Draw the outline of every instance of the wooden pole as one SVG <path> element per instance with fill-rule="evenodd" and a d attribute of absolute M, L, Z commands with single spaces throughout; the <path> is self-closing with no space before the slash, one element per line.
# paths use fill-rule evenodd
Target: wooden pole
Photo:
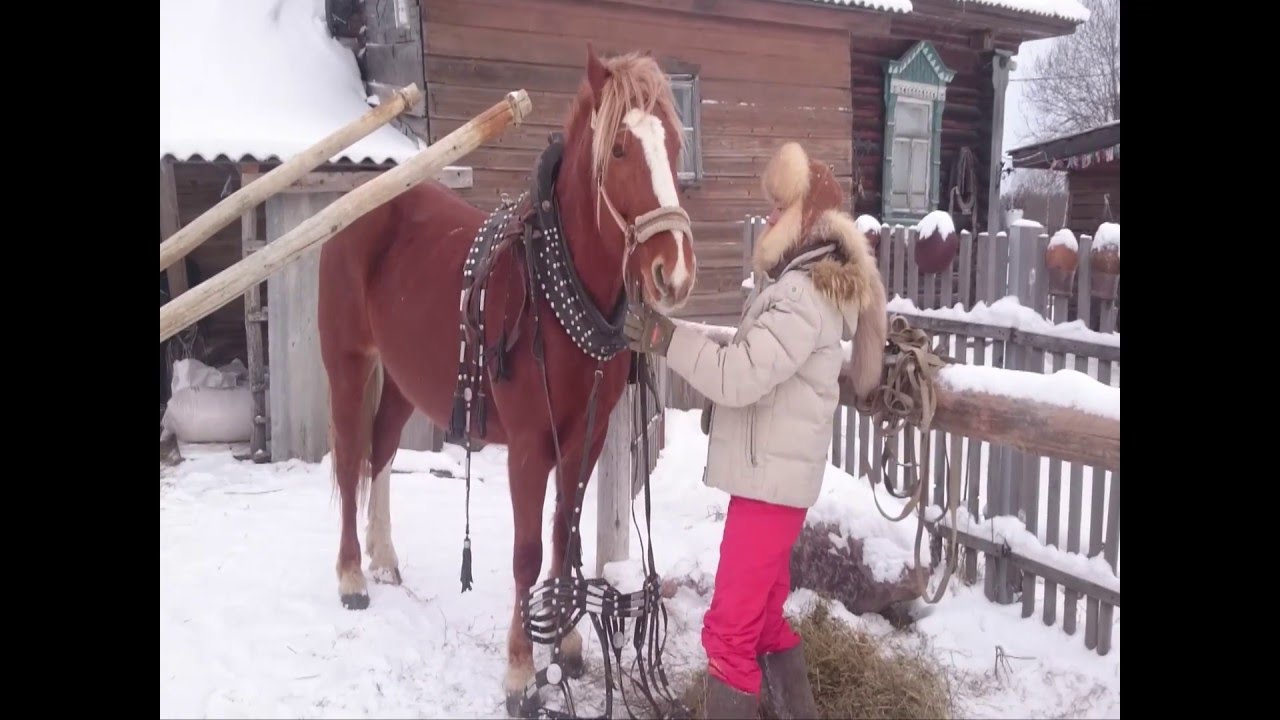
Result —
<path fill-rule="evenodd" d="M 1102 417 L 1076 409 L 1022 398 L 951 388 L 945 382 L 946 368 L 940 372 L 940 382 L 935 383 L 937 405 L 933 420 L 933 428 L 1043 456 L 1117 472 L 1120 466 L 1120 423 L 1118 419 Z M 853 404 L 853 393 L 846 377 L 841 376 L 841 404 Z"/>
<path fill-rule="evenodd" d="M 174 168 L 171 160 L 161 159 L 159 169 L 159 209 L 160 239 L 161 247 L 181 229 Z M 167 275 L 169 283 L 169 299 L 182 295 L 188 288 L 188 281 L 185 262 L 167 267 Z M 166 272 L 166 267 L 162 267 L 160 272 Z"/>
<path fill-rule="evenodd" d="M 339 129 L 274 169 L 258 180 L 241 188 L 164 241 L 160 247 L 160 272 L 165 270 L 224 227 L 236 220 L 269 197 L 283 190 L 317 167 L 413 106 L 422 96 L 422 92 L 413 83 L 396 91 L 392 99 L 367 112 L 360 118 Z"/>
<path fill-rule="evenodd" d="M 531 101 L 523 89 L 506 94 L 506 98 L 408 160 L 341 198 L 258 252 L 240 261 L 160 308 L 160 338 L 161 342 L 229 302 L 312 248 L 322 244 L 370 210 L 387 202 L 503 132 L 512 124 L 519 124 L 531 110 Z"/>
<path fill-rule="evenodd" d="M 597 533 L 595 570 L 597 576 L 603 576 L 605 563 L 629 559 L 630 555 L 631 511 L 633 493 L 630 471 L 632 440 L 638 435 L 632 421 L 632 403 L 638 386 L 629 385 L 610 415 L 606 438 L 597 466 L 598 473 L 597 488 Z"/>

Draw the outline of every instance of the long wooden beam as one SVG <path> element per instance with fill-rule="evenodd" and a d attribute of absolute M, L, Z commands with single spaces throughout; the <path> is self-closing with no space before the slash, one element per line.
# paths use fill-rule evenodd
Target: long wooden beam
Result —
<path fill-rule="evenodd" d="M 934 429 L 1021 450 L 1036 455 L 1113 471 L 1120 470 L 1120 419 L 1099 416 L 1077 409 L 1018 397 L 951 388 L 945 383 L 945 368 L 940 382 L 935 383 L 937 404 L 933 420 Z M 852 405 L 854 398 L 851 386 L 843 375 L 840 380 L 841 404 Z"/>
<path fill-rule="evenodd" d="M 946 385 L 944 368 L 943 381 L 936 384 L 938 402 L 932 425 L 936 429 L 1015 448 L 1037 455 L 1119 472 L 1120 458 L 1120 424 L 1118 419 L 1103 417 L 1072 408 L 1016 397 L 965 390 L 957 390 Z M 1104 360 L 1110 359 L 1113 348 L 987 325 L 969 327 L 965 332 L 976 333 L 980 330 L 998 334 L 1005 340 L 1018 336 L 1042 339 L 1046 343 L 1062 341 L 1079 353 L 1088 344 L 1094 354 L 1102 355 Z M 678 324 L 690 325 L 722 344 L 732 339 L 733 329 L 676 320 Z M 912 325 L 939 331 L 955 331 L 959 323 L 912 315 L 909 319 Z M 854 395 L 846 377 L 840 377 L 840 402 L 844 405 L 854 405 Z M 1114 347 L 1114 359 L 1119 360 L 1119 349 Z"/>
<path fill-rule="evenodd" d="M 383 170 L 372 171 L 314 172 L 305 175 L 293 184 L 280 190 L 278 194 L 316 193 L 323 192 L 350 192 L 382 174 Z M 450 189 L 467 189 L 473 187 L 473 169 L 469 167 L 446 167 L 435 179 Z M 257 180 L 263 176 L 243 165 L 241 175 L 241 182 L 246 185 Z"/>
<path fill-rule="evenodd" d="M 337 130 L 277 167 L 257 181 L 242 187 L 163 242 L 160 247 L 160 271 L 164 271 L 221 229 L 241 217 L 244 213 L 295 182 L 343 150 L 387 123 L 413 105 L 422 95 L 422 91 L 412 84 L 397 91 L 395 98 L 370 110 L 360 118 Z"/>
<path fill-rule="evenodd" d="M 240 261 L 160 308 L 160 342 L 226 304 L 304 253 L 328 240 L 367 212 L 387 202 L 503 132 L 512 124 L 520 124 L 531 110 L 531 102 L 524 89 L 508 93 L 506 98 L 408 160 L 340 198 L 261 250 Z"/>

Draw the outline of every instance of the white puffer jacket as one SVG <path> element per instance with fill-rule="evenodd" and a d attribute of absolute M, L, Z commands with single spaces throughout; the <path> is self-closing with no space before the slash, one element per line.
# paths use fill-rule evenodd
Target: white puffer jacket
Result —
<path fill-rule="evenodd" d="M 866 241 L 847 214 L 834 210 L 823 213 L 805 238 L 792 238 L 790 248 L 780 249 L 772 259 L 792 258 L 768 285 L 755 291 L 733 341 L 723 346 L 689 326 L 677 325 L 667 354 L 668 366 L 714 403 L 705 483 L 734 495 L 792 507 L 810 508 L 819 495 L 830 443 L 833 414 L 838 403 L 838 378 L 845 360 L 841 345 L 842 329 L 847 324 L 854 340 L 854 386 L 863 394 L 878 380 L 885 336 L 884 290 Z M 855 367 L 860 360 L 868 367 Z"/>

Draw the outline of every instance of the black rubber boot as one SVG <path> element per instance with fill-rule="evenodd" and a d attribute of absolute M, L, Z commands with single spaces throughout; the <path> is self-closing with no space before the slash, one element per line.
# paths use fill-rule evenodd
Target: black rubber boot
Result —
<path fill-rule="evenodd" d="M 819 718 L 811 686 L 807 674 L 807 666 L 802 643 L 785 652 L 766 654 L 760 658 L 764 682 L 771 705 L 780 720 L 811 720 Z"/>
<path fill-rule="evenodd" d="M 705 693 L 703 703 L 703 717 L 707 720 L 753 720 L 757 715 L 759 704 L 758 696 L 745 693 L 729 686 L 708 673 L 706 677 Z"/>

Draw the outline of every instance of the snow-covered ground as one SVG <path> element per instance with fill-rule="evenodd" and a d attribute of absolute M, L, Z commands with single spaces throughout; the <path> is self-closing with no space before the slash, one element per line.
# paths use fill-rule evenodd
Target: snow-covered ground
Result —
<path fill-rule="evenodd" d="M 504 448 L 488 448 L 475 458 L 471 508 L 475 589 L 461 595 L 458 577 L 464 520 L 460 451 L 451 446 L 442 454 L 400 451 L 392 478 L 393 534 L 404 580 L 402 587 L 370 584 L 371 608 L 362 612 L 345 611 L 338 602 L 335 568 L 339 523 L 327 463 L 258 465 L 233 459 L 243 448 L 183 446 L 186 462 L 162 475 L 160 493 L 160 714 L 164 717 L 505 717 L 501 684 L 512 599 L 511 558 L 512 527 Z M 980 590 L 954 582 L 940 605 L 924 608 L 913 630 L 897 632 L 878 616 L 841 616 L 892 643 L 923 644 L 950 670 L 958 717 L 1119 717 L 1120 708 L 1119 610 L 1115 614 L 1112 654 L 1102 657 L 1084 648 L 1082 638 L 1019 616 L 1021 607 L 989 604 Z M 653 531 L 659 572 L 666 576 L 713 577 L 727 496 L 700 484 L 706 447 L 695 413 L 668 411 L 668 444 L 653 475 Z M 913 521 L 893 525 L 876 513 L 868 484 L 831 467 L 814 516 L 840 521 L 851 535 L 877 538 L 866 546 L 886 573 L 911 560 Z M 709 598 L 683 587 L 667 604 L 671 616 L 665 661 L 677 676 L 704 664 L 698 633 Z M 580 713 L 598 694 L 598 642 L 587 637 L 588 676 L 580 684 Z M 595 484 L 584 508 L 585 566 L 594 568 Z M 642 544 L 633 536 L 632 562 L 611 564 L 607 574 L 621 584 L 637 573 Z M 547 493 L 544 569 L 548 566 L 553 493 Z M 788 607 L 798 609 L 813 596 L 803 589 L 793 594 Z M 431 469 L 453 471 L 454 479 L 431 474 Z M 900 506 L 881 495 L 886 511 Z"/>

